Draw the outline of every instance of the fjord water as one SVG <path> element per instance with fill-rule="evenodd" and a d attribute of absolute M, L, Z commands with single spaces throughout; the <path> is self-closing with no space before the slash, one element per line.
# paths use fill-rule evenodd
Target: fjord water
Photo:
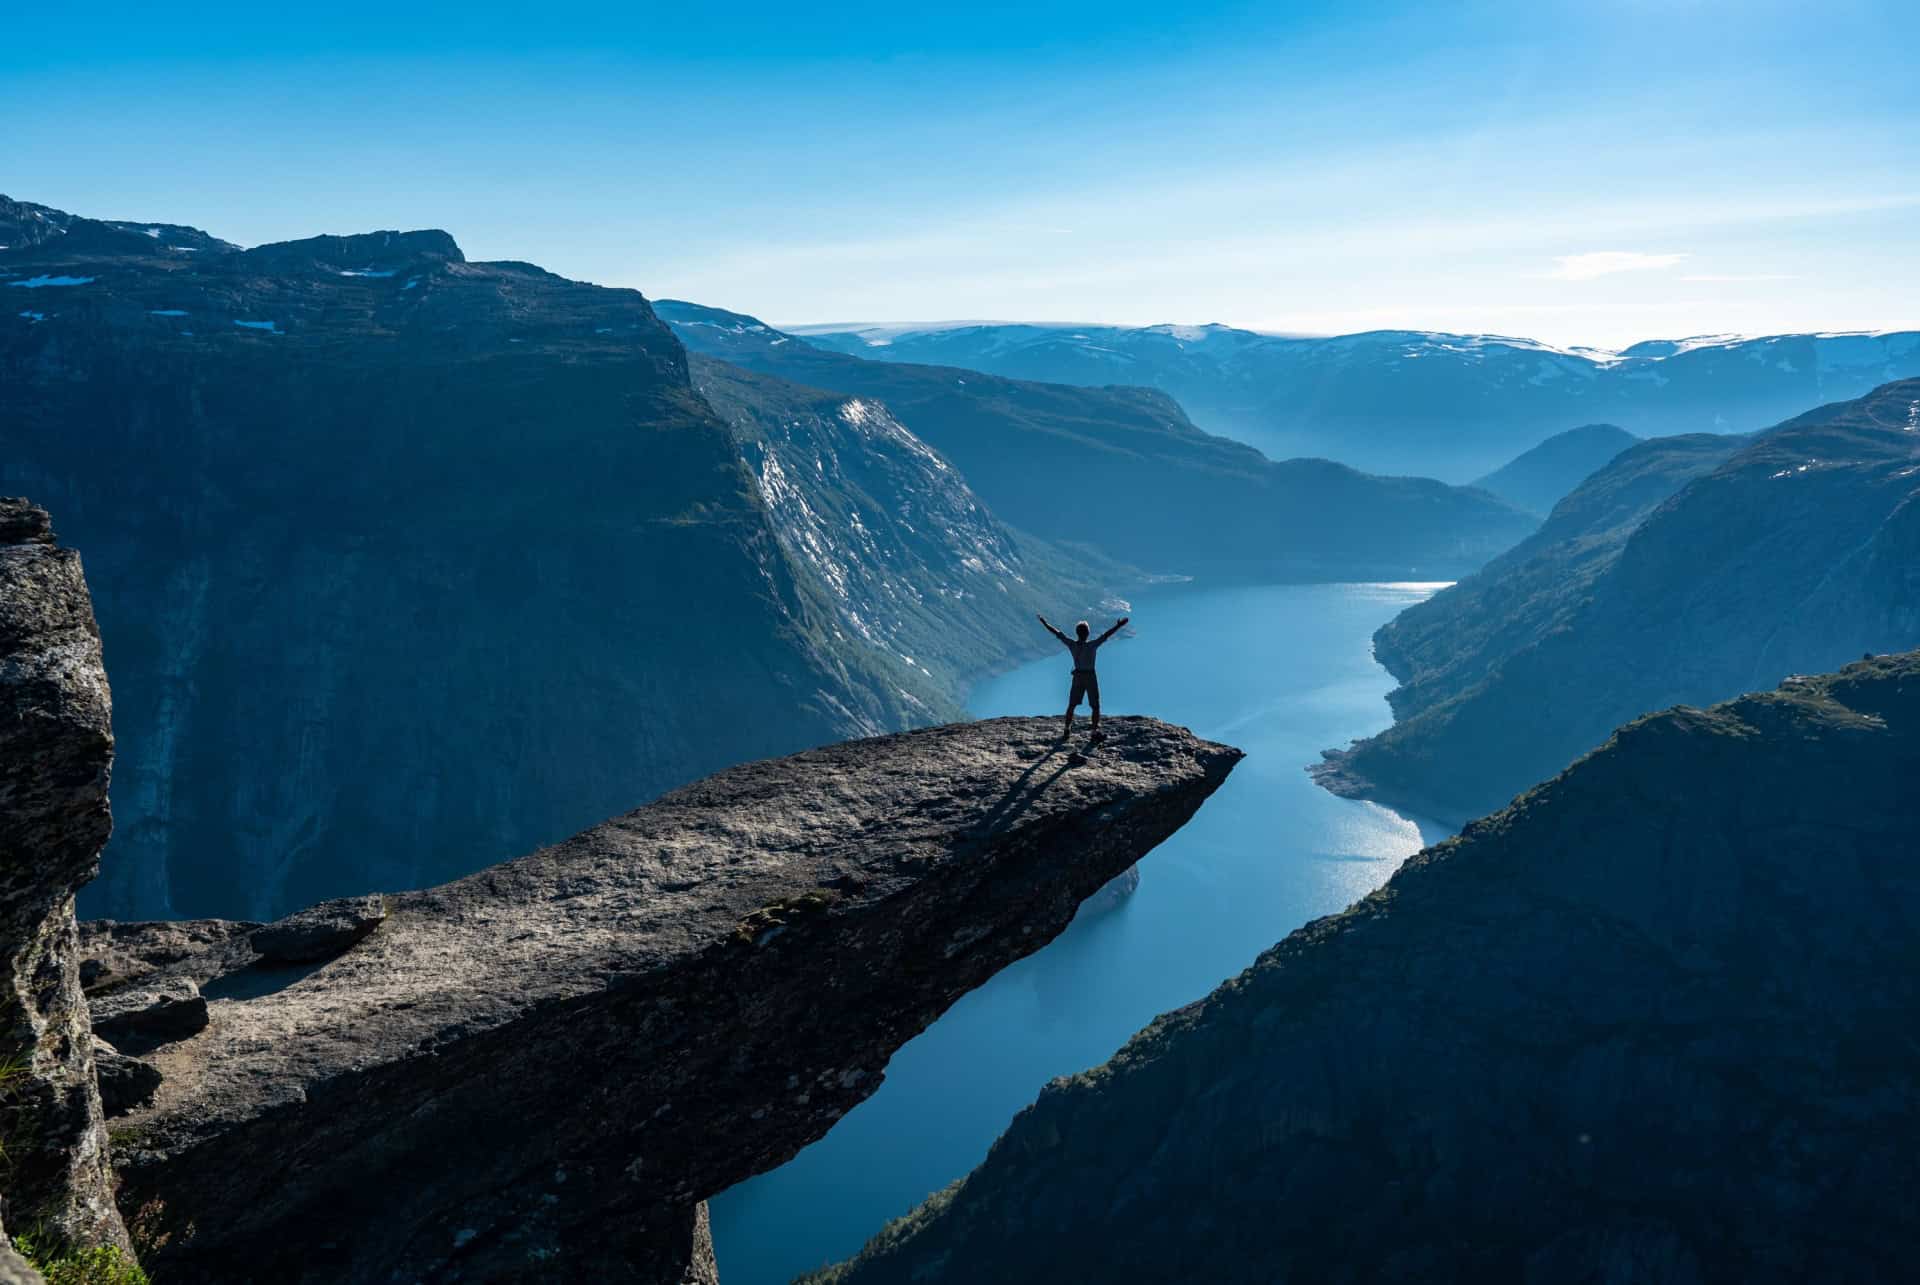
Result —
<path fill-rule="evenodd" d="M 1204 995 L 1306 919 L 1338 910 L 1382 883 L 1404 858 L 1447 832 L 1375 805 L 1336 798 L 1315 788 L 1304 770 L 1323 748 L 1380 730 L 1392 720 L 1384 698 L 1393 681 L 1372 659 L 1369 635 L 1394 614 L 1439 589 L 1436 583 L 1266 586 L 1168 591 L 1135 602 L 1131 632 L 1104 647 L 1099 666 L 1108 713 L 1149 713 L 1246 750 L 1247 757 L 1192 822 L 1143 861 L 1141 887 L 1117 912 L 1083 915 L 1056 941 L 964 997 L 935 1025 L 895 1054 L 880 1091 L 789 1164 L 722 1194 L 710 1207 L 722 1278 L 732 1285 L 770 1285 L 855 1252 L 882 1224 L 972 1169 L 1011 1119 L 1050 1078 L 1099 1064 L 1153 1017 Z M 1068 664 L 1064 651 L 981 684 L 968 703 L 977 716 L 1056 713 L 1065 706 Z"/>

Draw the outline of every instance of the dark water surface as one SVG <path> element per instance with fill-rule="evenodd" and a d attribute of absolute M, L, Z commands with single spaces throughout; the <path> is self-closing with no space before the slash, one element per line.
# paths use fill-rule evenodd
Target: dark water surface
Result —
<path fill-rule="evenodd" d="M 1397 612 L 1438 590 L 1434 583 L 1247 587 L 1163 592 L 1134 602 L 1132 635 L 1106 645 L 1099 665 L 1109 713 L 1150 713 L 1246 750 L 1248 756 L 1191 823 L 1143 861 L 1141 888 L 1119 911 L 1079 920 L 1041 952 L 1004 970 L 895 1055 L 880 1091 L 789 1164 L 728 1191 L 711 1203 L 722 1279 L 729 1285 L 769 1285 L 854 1252 L 885 1222 L 968 1171 L 1048 1079 L 1099 1064 L 1153 1017 L 1202 996 L 1300 923 L 1343 907 L 1382 883 L 1405 857 L 1448 833 L 1373 804 L 1339 799 L 1315 788 L 1303 769 L 1322 749 L 1379 730 L 1391 721 L 1384 697 L 1393 681 L 1371 658 L 1370 634 Z M 1068 665 L 1064 648 L 1058 658 L 1032 663 L 980 685 L 968 704 L 977 716 L 1058 712 L 1064 708 Z"/>

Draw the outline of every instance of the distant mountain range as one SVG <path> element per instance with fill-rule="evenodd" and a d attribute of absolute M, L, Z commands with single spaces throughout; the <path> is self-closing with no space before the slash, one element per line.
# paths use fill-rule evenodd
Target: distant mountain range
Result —
<path fill-rule="evenodd" d="M 1153 572 L 1274 580 L 1449 578 L 1474 568 L 1530 532 L 1535 519 L 1493 496 L 1420 478 L 1372 476 L 1326 460 L 1271 460 L 1244 444 L 1202 432 L 1165 392 L 1134 387 L 1087 387 L 1004 378 L 956 367 L 872 360 L 815 346 L 742 314 L 665 299 L 654 306 L 691 351 L 799 384 L 883 402 L 899 420 L 958 467 L 978 494 L 1013 526 L 1063 545 L 1086 545 Z"/>
<path fill-rule="evenodd" d="M 1606 421 L 1641 436 L 1757 430 L 1814 405 L 1854 397 L 1890 380 L 1920 375 L 1920 332 L 1703 337 L 1643 342 L 1615 351 L 1556 347 L 1521 338 L 1414 331 L 1378 331 L 1326 338 L 1269 335 L 1220 325 L 1132 327 L 971 323 L 928 327 L 800 327 L 792 331 L 814 344 L 879 360 L 963 367 L 1013 378 L 1088 385 L 1143 385 L 1169 392 L 1201 427 L 1254 444 L 1274 458 L 1321 455 L 1376 474 L 1418 474 L 1461 483 L 1486 473 L 1548 436 L 1579 425 Z"/>
<path fill-rule="evenodd" d="M 1321 778 L 1340 792 L 1404 803 L 1455 820 L 1493 809 L 1589 749 L 1619 722 L 1678 703 L 1704 704 L 1863 655 L 1920 647 L 1920 379 L 1888 384 L 1863 398 L 1813 410 L 1752 438 L 1689 435 L 1648 441 L 1624 451 L 1560 503 L 1541 530 L 1476 574 L 1403 613 L 1375 634 L 1375 654 L 1403 685 L 1390 696 L 1398 720 L 1390 729 L 1329 756 Z"/>

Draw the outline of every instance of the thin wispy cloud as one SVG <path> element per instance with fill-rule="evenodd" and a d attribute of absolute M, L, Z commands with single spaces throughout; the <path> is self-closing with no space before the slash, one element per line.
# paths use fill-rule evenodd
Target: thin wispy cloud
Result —
<path fill-rule="evenodd" d="M 1766 273 L 1738 274 L 1695 273 L 1682 275 L 1679 279 L 1684 282 L 1693 283 L 1734 284 L 1791 281 L 1801 279 L 1797 274 Z"/>
<path fill-rule="evenodd" d="M 1678 253 L 1648 253 L 1629 251 L 1599 251 L 1555 257 L 1556 268 L 1546 275 L 1553 280 L 1584 281 L 1622 273 L 1656 270 L 1674 266 L 1689 256 Z"/>

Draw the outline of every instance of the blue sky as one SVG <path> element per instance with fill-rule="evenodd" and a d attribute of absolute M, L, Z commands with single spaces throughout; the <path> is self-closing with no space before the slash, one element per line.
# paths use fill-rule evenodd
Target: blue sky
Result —
<path fill-rule="evenodd" d="M 363 5 L 230 5 L 30 7 L 0 42 L 0 191 L 85 214 L 191 223 L 244 243 L 382 227 L 445 226 L 474 258 L 526 258 L 567 275 L 750 311 L 778 323 L 992 318 L 1136 323 L 1213 321 L 1314 333 L 1396 326 L 1498 332 L 1605 345 L 1678 334 L 1920 326 L 1920 80 L 1911 73 L 1920 5 L 1883 3 L 1305 4 L 1129 3 L 917 5 L 699 4 Z"/>

